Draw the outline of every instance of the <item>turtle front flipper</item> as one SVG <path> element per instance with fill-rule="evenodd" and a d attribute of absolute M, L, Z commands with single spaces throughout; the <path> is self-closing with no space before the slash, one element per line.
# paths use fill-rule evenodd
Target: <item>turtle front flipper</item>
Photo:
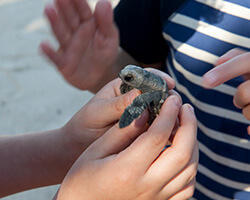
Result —
<path fill-rule="evenodd" d="M 120 90 L 121 94 L 125 94 L 126 93 L 135 88 L 133 88 L 133 87 L 126 84 L 127 83 L 122 83 L 120 86 Z"/>
<path fill-rule="evenodd" d="M 157 105 L 161 99 L 161 92 L 157 91 L 152 91 L 154 92 L 150 92 L 144 93 L 136 97 L 132 103 L 126 108 L 120 119 L 119 123 L 119 127 L 122 128 L 123 128 L 131 124 L 133 120 L 138 118 L 144 111 L 146 109 L 151 105 Z"/>

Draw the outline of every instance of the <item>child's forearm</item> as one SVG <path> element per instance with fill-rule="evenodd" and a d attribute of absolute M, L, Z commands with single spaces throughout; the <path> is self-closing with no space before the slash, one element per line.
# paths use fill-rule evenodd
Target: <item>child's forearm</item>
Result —
<path fill-rule="evenodd" d="M 0 197 L 6 196 L 15 193 L 25 190 L 48 185 L 57 184 L 61 182 L 73 163 L 76 159 L 76 157 L 68 148 L 69 141 L 62 129 L 55 130 L 30 134 L 10 136 L 4 136 L 0 137 L 0 158 L 1 162 L 0 169 Z"/>

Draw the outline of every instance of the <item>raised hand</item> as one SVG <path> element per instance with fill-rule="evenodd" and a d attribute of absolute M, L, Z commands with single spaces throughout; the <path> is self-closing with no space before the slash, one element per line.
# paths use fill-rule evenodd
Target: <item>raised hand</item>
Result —
<path fill-rule="evenodd" d="M 99 82 L 108 77 L 113 64 L 117 58 L 119 42 L 117 29 L 113 22 L 113 13 L 112 8 L 109 2 L 104 0 L 98 2 L 94 12 L 92 12 L 86 0 L 54 0 L 54 6 L 47 6 L 45 9 L 45 13 L 49 21 L 54 34 L 59 44 L 59 48 L 56 50 L 47 42 L 42 42 L 40 46 L 44 54 L 52 61 L 63 76 L 69 83 L 78 88 L 84 90 L 96 90 L 95 88 Z"/>
<path fill-rule="evenodd" d="M 236 48 L 229 51 L 225 54 L 221 56 L 217 62 L 216 67 L 206 73 L 203 77 L 203 85 L 207 88 L 212 88 L 217 86 L 229 80 L 239 76 L 243 76 L 246 81 L 239 85 L 236 92 L 234 96 L 234 105 L 242 110 L 242 112 L 246 119 L 250 120 L 250 64 L 250 52 L 245 51 L 241 49 Z M 248 128 L 248 133 L 250 136 L 250 125 Z"/>

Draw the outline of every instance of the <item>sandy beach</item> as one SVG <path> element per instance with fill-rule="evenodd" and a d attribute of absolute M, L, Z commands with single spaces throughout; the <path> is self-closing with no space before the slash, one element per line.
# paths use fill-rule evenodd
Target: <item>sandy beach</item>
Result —
<path fill-rule="evenodd" d="M 45 59 L 38 50 L 39 43 L 43 40 L 51 40 L 56 45 L 47 22 L 43 15 L 44 5 L 52 1 L 50 0 L 37 1 L 33 0 L 0 0 L 0 61 L 0 134 L 17 134 L 40 131 L 58 128 L 66 123 L 71 117 L 77 111 L 92 97 L 92 94 L 86 91 L 80 91 L 67 84 L 50 62 Z M 59 186 L 52 186 L 28 191 L 2 198 L 4 200 L 40 200 L 51 199 Z M 97 0 L 89 0 L 93 8 Z M 112 1 L 113 5 L 118 1 Z"/>

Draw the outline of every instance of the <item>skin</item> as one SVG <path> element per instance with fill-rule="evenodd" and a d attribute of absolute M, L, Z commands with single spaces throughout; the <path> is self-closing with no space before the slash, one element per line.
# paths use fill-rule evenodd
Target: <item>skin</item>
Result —
<path fill-rule="evenodd" d="M 245 51 L 241 49 L 236 48 L 229 51 L 219 58 L 216 64 L 215 68 L 206 73 L 203 77 L 203 86 L 206 88 L 213 88 L 227 81 L 239 76 L 243 76 L 246 81 L 239 85 L 235 94 L 233 102 L 236 107 L 242 110 L 244 117 L 248 120 L 250 120 L 250 92 L 249 94 L 250 88 L 250 52 Z M 248 126 L 248 133 L 250 136 L 250 126 Z"/>
<path fill-rule="evenodd" d="M 50 23 L 53 32 L 59 44 L 59 48 L 56 50 L 47 42 L 42 42 L 40 46 L 42 51 L 55 65 L 59 71 L 68 82 L 79 89 L 87 89 L 91 91 L 96 92 L 108 82 L 116 77 L 120 69 L 126 64 L 123 64 L 119 67 L 113 67 L 113 63 L 124 63 L 117 59 L 119 53 L 124 54 L 124 52 L 120 52 L 119 47 L 119 36 L 117 28 L 113 23 L 113 13 L 110 3 L 104 1 L 98 2 L 93 13 L 85 0 L 54 0 L 54 6 L 48 5 L 45 9 L 45 13 Z M 96 86 L 96 83 L 102 80 L 100 85 Z M 109 72 L 114 70 L 115 76 Z M 130 61 L 135 62 L 131 57 Z"/>
<path fill-rule="evenodd" d="M 81 176 L 90 176 L 101 181 L 105 180 L 106 173 L 109 172 L 111 180 L 115 180 L 115 178 L 122 175 L 121 172 L 127 171 L 127 166 L 123 163 L 133 157 L 135 158 L 142 154 L 144 139 L 147 145 L 158 146 L 159 140 L 165 138 L 161 145 L 167 141 L 172 128 L 180 110 L 180 118 L 183 122 L 178 130 L 186 128 L 192 137 L 192 145 L 184 148 L 190 148 L 188 154 L 180 154 L 176 161 L 179 164 L 175 166 L 169 165 L 168 169 L 173 168 L 177 177 L 173 183 L 179 185 L 178 189 L 168 190 L 168 196 L 188 196 L 192 195 L 194 188 L 198 159 L 196 139 L 196 121 L 192 109 L 189 105 L 181 106 L 181 101 L 179 96 L 174 91 L 166 107 L 172 107 L 173 109 L 165 109 L 155 127 L 148 128 L 145 124 L 149 113 L 144 113 L 142 117 L 124 130 L 118 128 L 117 122 L 126 106 L 130 104 L 139 93 L 138 91 L 134 90 L 121 96 L 119 89 L 121 81 L 117 79 L 108 84 L 99 92 L 80 110 L 74 115 L 66 125 L 59 129 L 43 132 L 11 136 L 0 136 L 0 159 L 6 161 L 0 165 L 0 171 L 1 175 L 0 184 L 1 190 L 0 197 L 2 197 L 29 189 L 55 184 L 63 182 L 58 198 L 65 198 L 63 191 L 73 189 L 72 184 L 76 184 L 70 180 L 76 180 L 75 173 L 79 173 Z M 93 165 L 93 160 L 100 161 L 107 162 L 104 158 L 108 158 L 111 154 L 121 154 L 128 146 L 133 144 L 138 136 L 145 138 L 136 146 L 136 150 L 130 150 L 119 159 L 114 159 L 104 165 L 100 162 L 96 169 Z M 111 195 L 115 192 L 117 184 L 125 184 L 119 181 L 117 183 L 111 182 L 108 189 L 100 190 L 101 194 Z M 162 72 L 152 69 L 147 69 L 162 76 L 173 90 L 174 80 Z M 89 183 L 85 184 L 89 195 L 92 196 L 96 194 L 96 186 L 92 181 L 91 191 Z M 141 174 L 131 166 L 131 175 L 138 177 L 138 181 Z M 134 168 L 139 169 L 142 167 L 140 163 L 135 163 Z M 170 182 L 174 177 L 166 177 L 166 182 Z M 137 182 L 132 182 L 130 187 L 135 188 Z M 140 188 L 149 191 L 146 185 Z M 180 160 L 184 160 L 183 165 L 179 165 Z M 118 166 L 114 174 L 114 165 Z M 76 195 L 78 192 L 80 185 L 76 188 Z M 155 156 L 157 152 L 154 152 L 150 159 Z M 157 165 L 159 169 L 164 162 Z M 166 127 L 160 127 L 165 124 L 169 125 Z M 184 173 L 179 176 L 180 171 Z M 85 181 L 90 179 L 87 179 L 77 181 Z M 148 166 L 148 161 L 144 167 Z M 148 155 L 152 154 L 149 150 Z M 169 128 L 167 132 L 165 128 Z M 100 176 L 96 175 L 100 172 Z M 181 151 L 187 151 L 187 149 Z"/>
<path fill-rule="evenodd" d="M 54 199 L 70 199 L 74 200 L 83 199 L 95 200 L 102 199 L 132 199 L 188 199 L 193 195 L 198 159 L 198 148 L 196 138 L 196 120 L 192 109 L 190 105 L 182 105 L 179 97 L 173 95 L 166 100 L 159 116 L 148 130 L 144 130 L 147 119 L 147 113 L 129 126 L 120 130 L 117 124 L 107 131 L 102 137 L 97 140 L 80 156 L 66 176 L 57 195 Z M 174 127 L 179 112 L 180 126 L 174 138 L 172 146 L 162 151 L 168 140 Z"/>
<path fill-rule="evenodd" d="M 0 160 L 5 161 L 0 166 L 0 175 L 1 173 L 0 186 L 1 190 L 0 197 L 6 196 L 12 194 L 29 189 L 55 184 L 61 183 L 67 172 L 75 161 L 86 148 L 113 126 L 119 118 L 126 106 L 129 105 L 138 94 L 138 91 L 132 91 L 125 95 L 119 96 L 119 80 L 116 80 L 110 83 L 99 92 L 81 109 L 72 117 L 66 125 L 58 129 L 35 133 L 11 136 L 0 136 Z M 169 76 L 168 80 L 172 81 Z"/>
<path fill-rule="evenodd" d="M 93 81 L 91 85 L 87 83 L 85 85 L 80 83 L 83 82 L 84 84 L 84 79 L 74 78 L 70 79 L 62 73 L 66 80 L 72 84 L 80 89 L 86 89 L 95 92 L 104 84 L 109 80 L 114 78 L 122 68 L 128 64 L 133 64 L 138 65 L 144 67 L 145 65 L 136 61 L 124 51 L 115 45 L 114 47 L 108 46 L 105 48 L 110 48 L 109 51 L 113 52 L 118 50 L 117 57 L 112 60 L 112 56 L 106 55 L 105 60 L 106 62 L 111 64 L 105 67 L 95 64 L 97 63 L 87 57 L 88 54 L 85 54 L 85 49 L 77 50 L 77 47 L 75 52 L 70 50 L 69 46 L 66 46 L 63 51 L 66 58 L 72 56 L 73 53 L 78 53 L 74 56 L 80 56 L 73 61 L 68 61 L 67 70 L 71 71 L 72 74 L 74 74 L 74 69 L 77 68 L 83 72 L 85 68 L 88 70 L 92 71 L 99 68 L 100 72 L 102 72 L 102 68 L 107 70 L 108 74 L 103 73 L 99 76 L 98 73 L 91 73 L 92 80 L 97 80 L 98 75 L 100 79 L 97 84 Z M 211 88 L 216 86 L 238 75 L 244 75 L 246 78 L 246 82 L 239 87 L 235 96 L 234 101 L 235 105 L 242 109 L 245 117 L 249 120 L 249 100 L 248 95 L 246 91 L 249 90 L 249 82 L 248 84 L 249 76 L 249 72 L 246 68 L 246 61 L 248 56 L 240 50 L 234 50 L 228 53 L 227 53 L 218 60 L 216 67 L 210 72 L 205 75 L 203 79 L 203 85 L 207 88 Z M 43 43 L 41 47 L 44 53 L 57 67 L 61 73 L 60 67 L 55 60 L 54 56 L 58 56 L 58 50 L 60 52 L 63 45 L 61 37 L 57 36 L 57 32 L 61 32 L 59 26 L 66 24 L 69 28 L 71 22 L 75 17 L 68 15 L 70 9 L 64 9 L 58 5 L 56 9 L 50 6 L 49 10 L 50 9 L 63 14 L 52 15 L 45 10 L 45 12 L 49 19 L 52 28 L 59 42 L 59 48 L 57 51 L 53 51 L 53 49 L 46 50 L 46 44 L 45 49 Z M 80 190 L 80 185 L 86 185 L 85 180 L 78 180 L 77 176 L 73 176 L 74 173 L 79 174 L 79 177 L 85 177 L 81 173 L 81 169 L 93 175 L 93 172 L 87 170 L 85 166 L 82 164 L 83 167 L 73 167 L 74 171 L 69 173 L 66 177 L 63 184 L 58 196 L 59 200 L 64 198 L 63 194 L 68 195 L 63 192 L 65 191 L 69 192 L 73 195 L 72 198 L 78 198 L 73 194 L 86 194 L 86 190 Z M 103 9 L 105 9 L 107 3 L 106 1 L 102 1 L 97 4 L 98 5 L 95 10 L 92 14 L 90 18 L 95 18 L 94 22 L 95 24 L 95 32 L 99 31 L 100 35 L 105 35 L 105 31 L 99 28 L 106 21 L 105 18 L 106 16 L 110 16 L 111 9 L 106 9 L 105 12 L 107 14 L 98 20 L 98 13 L 101 11 L 97 8 L 104 6 Z M 90 166 L 95 167 L 100 174 L 110 173 L 106 168 L 108 166 L 121 154 L 113 154 L 116 156 L 105 157 L 102 159 L 96 160 L 96 164 L 90 163 Z M 127 176 L 121 178 L 121 182 L 125 183 L 127 184 L 119 184 L 119 182 L 115 182 L 119 187 L 116 191 L 131 182 L 129 178 L 134 177 L 134 175 L 127 167 L 124 174 L 130 177 L 126 179 Z M 82 42 L 86 39 L 80 37 L 78 34 L 74 34 L 74 37 L 70 36 L 68 40 L 72 43 L 77 40 Z M 182 189 L 183 192 L 179 192 L 180 196 L 174 195 L 171 199 L 187 199 L 185 195 L 185 189 Z M 100 190 L 102 191 L 106 191 L 111 188 L 105 188 L 105 186 L 109 184 L 106 179 L 102 179 L 101 185 L 97 185 L 102 189 L 104 188 L 107 190 Z M 112 20 L 108 20 L 109 23 L 105 24 L 111 31 L 114 24 Z M 232 63 L 234 63 L 234 66 L 241 66 L 240 74 L 233 69 Z M 79 61 L 83 56 L 85 56 L 87 65 L 84 65 L 84 63 Z M 89 13 L 86 6 L 82 11 L 83 12 L 77 14 L 79 17 L 81 13 Z M 99 51 L 94 45 L 91 50 L 94 54 Z M 78 5 L 76 0 L 72 0 L 69 6 Z M 160 68 L 161 63 L 156 63 L 151 65 L 151 67 L 156 67 Z M 91 40 L 94 38 L 92 34 L 87 33 L 86 36 Z M 100 163 L 104 163 L 106 167 L 102 169 L 97 165 Z M 84 153 L 77 162 L 82 163 L 84 159 Z M 80 26 L 89 21 L 82 19 L 80 21 Z M 56 5 L 64 1 L 70 1 L 68 0 L 58 0 L 54 3 Z M 78 28 L 72 33 L 77 33 L 78 31 L 83 29 Z M 100 53 L 98 59 L 102 59 L 103 54 Z M 96 193 L 96 187 L 95 192 L 98 197 L 104 194 Z M 168 189 L 169 188 L 175 189 L 176 185 L 172 187 L 168 185 Z M 134 184 L 136 182 L 135 179 L 132 179 Z M 248 126 L 248 133 L 250 133 L 250 129 Z M 156 189 L 150 187 L 151 191 Z M 98 184 L 99 180 L 93 183 Z M 91 199 L 94 196 L 87 196 Z M 56 20 L 56 23 L 53 23 L 53 20 Z M 67 19 L 63 16 L 67 15 Z M 87 68 L 91 65 L 91 69 Z M 139 138 L 145 134 L 141 134 Z M 191 188 L 187 186 L 183 188 Z M 75 190 L 68 191 L 73 188 Z M 150 197 L 146 195 L 142 197 L 144 197 Z M 131 189 L 134 191 L 135 187 Z M 115 37 L 112 38 L 116 41 Z M 84 73 L 80 76 L 83 77 Z M 127 197 L 124 193 L 123 196 Z M 89 25 L 85 26 L 89 28 Z M 224 68 L 228 68 L 225 71 Z M 162 175 L 167 173 L 161 173 Z M 146 180 L 143 177 L 142 180 Z M 216 77 L 214 79 L 211 77 Z M 85 2 L 84 0 L 81 2 Z M 120 191 L 116 193 L 122 192 Z M 143 190 L 139 190 L 140 192 Z"/>
<path fill-rule="evenodd" d="M 120 128 L 126 127 L 128 125 L 135 119 L 139 117 L 144 111 L 146 109 L 149 107 L 149 114 L 150 112 L 149 121 L 150 126 L 153 120 L 159 113 L 161 107 L 168 95 L 168 88 L 166 82 L 160 77 L 143 69 L 143 68 L 133 65 L 128 65 L 119 73 L 119 77 L 122 81 L 120 89 L 121 93 L 125 93 L 129 91 L 134 88 L 141 90 L 142 94 L 135 98 L 133 102 L 126 108 L 123 114 L 120 119 L 119 124 Z"/>
<path fill-rule="evenodd" d="M 154 122 L 155 125 L 142 131 L 138 128 L 147 121 L 147 113 L 120 132 L 116 133 L 119 129 L 117 124 L 111 128 L 99 139 L 84 152 L 75 163 L 65 178 L 59 191 L 53 199 L 80 199 L 78 198 L 99 199 L 187 199 L 192 196 L 194 189 L 198 158 L 198 151 L 196 139 L 196 120 L 193 113 L 193 109 L 188 105 L 181 106 L 179 103 L 174 103 L 178 98 L 171 96 L 165 103 L 165 109 L 163 109 L 158 120 Z M 99 1 L 93 13 L 91 13 L 87 19 L 80 16 L 89 14 L 89 8 L 84 0 L 80 0 L 85 5 L 80 12 L 75 10 L 75 16 L 69 15 L 73 7 L 80 7 L 80 1 L 74 0 L 57 0 L 54 7 L 49 5 L 45 10 L 53 31 L 59 43 L 59 47 L 56 51 L 47 43 L 42 43 L 41 48 L 43 52 L 56 66 L 68 82 L 80 89 L 85 89 L 95 92 L 104 84 L 111 79 L 115 78 L 120 70 L 128 64 L 133 64 L 145 67 L 147 66 L 136 61 L 124 51 L 116 45 L 107 45 L 107 43 L 112 41 L 116 44 L 118 36 L 115 36 L 117 31 L 112 18 L 112 9 L 107 1 Z M 80 24 L 79 28 L 70 28 L 72 20 L 76 18 L 80 19 Z M 89 45 L 84 47 L 83 43 L 95 44 L 95 41 L 103 41 L 104 38 L 106 46 Z M 162 150 L 167 143 L 168 139 L 172 140 L 174 145 L 162 152 Z M 61 36 L 61 31 L 60 26 L 64 26 L 71 34 Z M 160 69 L 161 63 L 156 63 L 149 66 Z M 175 83 L 167 81 L 169 89 L 173 88 Z M 69 64 L 61 66 L 57 60 L 66 59 L 63 63 Z M 86 28 L 86 37 L 82 37 L 78 32 L 80 31 L 84 32 Z M 62 69 L 68 69 L 70 76 L 65 75 Z M 87 31 L 94 25 L 94 33 Z M 88 81 L 84 78 L 85 74 L 92 78 Z M 87 51 L 96 56 L 94 60 Z M 68 3 L 67 6 L 59 6 L 64 3 Z M 67 60 L 68 57 L 78 57 L 76 58 Z M 76 43 L 74 50 L 70 47 Z M 106 14 L 100 17 L 101 11 Z M 67 38 L 65 43 L 69 45 L 64 45 L 65 36 Z M 111 52 L 111 54 L 106 54 L 103 52 Z M 187 141 L 192 140 L 189 145 Z M 166 168 L 161 166 L 166 164 Z M 113 30 L 113 34 L 109 33 Z M 100 146 L 102 143 L 104 147 Z"/>
<path fill-rule="evenodd" d="M 80 89 L 86 89 L 95 92 L 107 82 L 115 78 L 121 69 L 128 64 L 133 64 L 145 67 L 144 63 L 139 63 L 120 48 L 118 46 L 118 34 L 113 21 L 113 16 L 111 7 L 108 2 L 103 0 L 97 3 L 95 11 L 91 13 L 90 9 L 85 0 L 71 0 L 69 4 L 69 0 L 55 0 L 55 4 L 56 10 L 53 6 L 49 6 L 44 10 L 50 22 L 51 27 L 59 43 L 59 49 L 56 51 L 51 48 L 48 43 L 42 43 L 41 48 L 44 53 L 57 67 L 68 82 Z M 229 51 L 219 58 L 214 69 L 204 75 L 203 84 L 205 88 L 213 88 L 233 78 L 241 75 L 245 77 L 246 81 L 238 87 L 237 92 L 234 97 L 234 105 L 241 109 L 246 119 L 250 119 L 249 97 L 246 91 L 249 90 L 250 81 L 249 62 L 249 53 L 237 48 Z M 90 38 L 90 41 L 94 41 L 97 36 L 105 40 L 98 39 L 97 41 L 103 41 L 103 48 L 98 48 L 93 44 L 89 50 L 95 55 L 100 55 L 95 63 L 87 53 L 88 48 L 82 48 L 83 44 L 87 42 L 86 38 Z M 78 76 L 67 77 L 61 69 L 66 67 L 70 74 L 75 74 L 76 70 L 81 71 L 79 74 L 81 78 L 71 78 Z M 57 60 L 62 60 L 74 56 L 77 58 L 62 63 L 68 63 L 67 66 L 62 67 Z M 85 69 L 91 73 L 91 81 L 84 81 L 88 79 L 83 79 Z M 161 63 L 151 64 L 151 67 L 161 69 Z M 105 57 L 105 62 L 110 64 L 103 66 L 100 64 L 104 55 Z M 73 7 L 81 8 L 82 10 L 72 13 Z M 81 37 L 81 35 L 76 33 L 85 31 L 86 37 Z M 92 28 L 91 27 L 94 29 L 95 35 L 87 31 Z M 80 58 L 86 58 L 85 62 L 80 62 Z M 73 21 L 78 21 L 77 26 L 72 24 Z M 104 54 L 104 48 L 111 54 Z M 75 45 L 74 52 L 70 47 Z M 61 34 L 66 32 L 71 32 L 71 34 Z M 248 126 L 248 133 L 250 132 L 250 128 Z M 67 7 L 62 5 L 67 3 Z M 107 74 L 103 73 L 106 69 Z M 91 19 L 93 24 L 90 23 Z M 96 80 L 99 80 L 97 84 Z"/>
<path fill-rule="evenodd" d="M 40 48 L 43 53 L 56 67 L 65 79 L 67 81 L 74 86 L 82 90 L 88 90 L 95 93 L 110 81 L 116 78 L 118 73 L 128 64 L 133 64 L 148 67 L 148 66 L 138 62 L 135 60 L 122 49 L 119 46 L 119 33 L 113 21 L 113 13 L 111 5 L 108 1 L 102 0 L 98 2 L 94 11 L 92 12 L 86 0 L 54 0 L 54 5 L 48 5 L 45 9 L 45 13 L 51 26 L 51 28 L 59 44 L 59 48 L 55 50 L 48 41 L 44 41 L 40 44 Z M 161 64 L 158 63 L 150 65 L 150 67 L 160 68 Z"/>

